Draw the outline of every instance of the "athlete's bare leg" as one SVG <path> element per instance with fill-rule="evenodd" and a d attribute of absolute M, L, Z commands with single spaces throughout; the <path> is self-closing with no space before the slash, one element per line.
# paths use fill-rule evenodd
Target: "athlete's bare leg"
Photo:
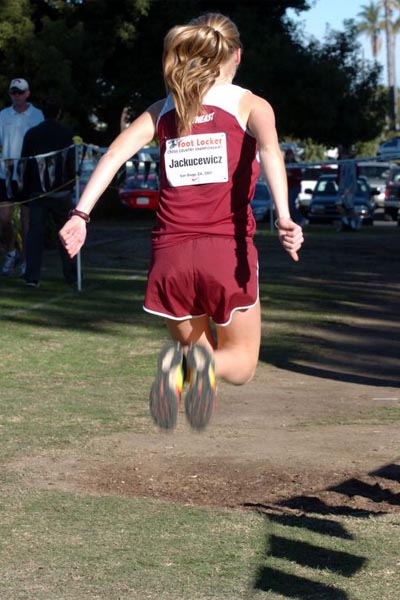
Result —
<path fill-rule="evenodd" d="M 207 347 L 213 353 L 215 344 L 208 316 L 202 316 L 181 321 L 177 321 L 170 319 L 166 319 L 166 324 L 171 337 L 175 340 L 180 342 L 182 346 L 187 347 L 191 344 L 200 343 Z"/>
<path fill-rule="evenodd" d="M 254 307 L 246 310 L 234 312 L 230 324 L 226 326 L 216 326 L 217 338 L 217 348 L 214 353 L 217 376 L 233 384 L 240 385 L 250 381 L 253 377 L 255 373 L 258 361 L 261 335 L 261 316 L 260 305 L 259 300 Z"/>

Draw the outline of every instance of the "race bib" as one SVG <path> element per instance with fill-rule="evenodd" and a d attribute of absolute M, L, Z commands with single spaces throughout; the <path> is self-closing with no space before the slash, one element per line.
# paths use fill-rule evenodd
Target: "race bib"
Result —
<path fill-rule="evenodd" d="M 164 159 L 166 176 L 170 185 L 175 187 L 198 184 L 228 182 L 228 165 L 226 139 L 226 133 L 215 133 L 213 134 L 198 134 L 167 140 Z"/>

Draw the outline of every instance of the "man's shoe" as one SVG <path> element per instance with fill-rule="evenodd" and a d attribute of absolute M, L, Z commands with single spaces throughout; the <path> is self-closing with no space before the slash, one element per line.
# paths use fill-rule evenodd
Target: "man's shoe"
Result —
<path fill-rule="evenodd" d="M 18 254 L 16 250 L 15 250 L 7 253 L 6 253 L 1 272 L 1 275 L 6 276 L 7 276 L 11 275 L 14 271 L 18 257 Z"/>
<path fill-rule="evenodd" d="M 40 282 L 36 280 L 26 280 L 25 285 L 27 287 L 34 288 L 38 288 L 40 284 Z"/>
<path fill-rule="evenodd" d="M 182 365 L 183 355 L 181 343 L 176 342 L 169 343 L 161 350 L 158 361 L 158 368 L 156 378 L 152 385 L 149 398 L 150 412 L 155 422 L 160 428 L 168 430 L 174 428 L 176 425 L 183 384 L 183 372 Z"/>
<path fill-rule="evenodd" d="M 185 398 L 185 409 L 187 418 L 192 428 L 199 430 L 204 429 L 207 425 L 213 412 L 216 401 L 216 382 L 214 361 L 210 352 L 203 346 L 199 344 L 195 344 L 190 347 L 186 357 L 188 373 L 188 380 L 190 385 Z"/>

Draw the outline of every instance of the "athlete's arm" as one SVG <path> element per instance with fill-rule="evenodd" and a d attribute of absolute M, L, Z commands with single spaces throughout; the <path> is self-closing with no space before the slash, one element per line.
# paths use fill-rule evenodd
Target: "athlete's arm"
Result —
<path fill-rule="evenodd" d="M 274 112 L 270 104 L 265 100 L 253 94 L 244 94 L 241 110 L 248 113 L 247 126 L 257 140 L 261 169 L 270 190 L 274 204 L 279 238 L 283 246 L 294 260 L 298 262 L 298 251 L 302 245 L 303 237 L 301 227 L 291 220 L 288 201 L 287 175 L 283 155 L 280 148 L 276 129 Z"/>
<path fill-rule="evenodd" d="M 154 139 L 156 128 L 156 122 L 164 100 L 160 100 L 152 105 L 144 112 L 114 140 L 106 152 L 99 161 L 89 180 L 77 205 L 76 209 L 84 213 L 89 214 L 98 200 L 122 165 L 146 144 Z M 78 253 L 86 238 L 86 222 L 78 216 L 73 216 L 64 226 L 59 233 L 60 238 L 68 253 L 72 257 Z"/>

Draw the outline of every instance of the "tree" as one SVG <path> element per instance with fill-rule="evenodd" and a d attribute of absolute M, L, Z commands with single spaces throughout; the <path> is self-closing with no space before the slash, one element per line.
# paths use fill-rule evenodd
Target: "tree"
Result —
<path fill-rule="evenodd" d="M 289 7 L 299 11 L 307 10 L 310 3 L 305 0 L 195 0 L 142 0 L 69 0 L 3 0 L 0 4 L 0 79 L 5 90 L 11 77 L 26 77 L 32 85 L 33 101 L 52 92 L 63 95 L 67 118 L 84 140 L 106 146 L 120 130 L 122 110 L 128 106 L 132 117 L 142 111 L 152 102 L 165 94 L 161 65 L 162 44 L 166 32 L 173 24 L 186 22 L 191 18 L 208 10 L 225 12 L 238 24 L 245 49 L 242 64 L 237 76 L 237 82 L 270 100 L 276 112 L 280 134 L 303 139 L 310 138 L 327 145 L 336 144 L 345 133 L 352 141 L 370 139 L 376 136 L 382 123 L 382 102 L 377 81 L 379 69 L 377 65 L 364 65 L 356 44 L 354 28 L 340 35 L 336 32 L 323 45 L 316 42 L 305 45 L 301 34 L 285 15 Z"/>
<path fill-rule="evenodd" d="M 376 62 L 382 43 L 381 37 L 382 29 L 382 21 L 381 6 L 378 2 L 374 3 L 372 0 L 369 5 L 362 5 L 361 10 L 358 14 L 360 20 L 357 26 L 357 31 L 365 35 L 370 39 L 372 54 Z"/>
<path fill-rule="evenodd" d="M 0 80 L 5 90 L 11 78 L 19 76 L 27 78 L 31 84 L 33 101 L 38 101 L 49 93 L 57 93 L 63 97 L 66 115 L 76 132 L 94 143 L 108 143 L 115 134 L 119 123 L 121 99 L 129 94 L 130 79 L 119 69 L 118 56 L 133 45 L 137 34 L 136 24 L 141 15 L 146 13 L 151 0 L 113 0 L 113 4 L 105 0 L 85 0 L 81 2 L 69 2 L 65 0 L 2 0 L 0 8 Z M 109 124 L 108 136 L 96 130 L 93 123 L 105 121 Z"/>
<path fill-rule="evenodd" d="M 7 90 L 10 79 L 21 76 L 24 74 L 28 77 L 31 67 L 31 63 L 29 57 L 21 46 L 27 40 L 32 40 L 34 31 L 34 27 L 30 17 L 30 6 L 28 0 L 21 0 L 19 3 L 3 0 L 0 5 L 0 85 L 2 90 Z M 8 100 L 7 96 L 3 101 L 0 106 L 3 106 Z"/>
<path fill-rule="evenodd" d="M 396 58 L 396 43 L 397 37 L 400 32 L 400 0 L 394 0 L 393 5 L 394 9 L 398 11 L 398 15 L 394 18 L 392 22 L 393 30 L 393 44 L 394 48 L 393 49 L 394 55 Z M 398 116 L 400 110 L 399 103 L 398 89 L 396 85 L 396 106 L 397 110 L 396 119 L 396 130 L 399 126 L 398 120 Z"/>
<path fill-rule="evenodd" d="M 394 4 L 393 0 L 382 0 L 384 12 L 384 21 L 386 37 L 387 63 L 388 80 L 389 102 L 389 115 L 390 117 L 391 129 L 397 129 L 397 91 L 395 67 L 395 36 L 393 30 L 393 24 L 392 17 Z"/>
<path fill-rule="evenodd" d="M 244 59 L 249 61 L 250 68 L 243 67 L 243 73 L 239 70 L 238 76 L 244 85 L 270 100 L 276 111 L 278 130 L 282 136 L 300 139 L 312 138 L 315 142 L 330 146 L 336 146 L 340 143 L 350 145 L 358 141 L 370 140 L 380 134 L 384 123 L 386 108 L 382 91 L 378 83 L 380 68 L 378 64 L 364 64 L 354 22 L 348 21 L 343 32 L 331 31 L 322 43 L 314 39 L 305 46 L 302 31 L 289 28 L 284 31 L 268 31 L 261 35 L 256 29 L 259 25 L 255 25 L 249 50 L 245 48 Z M 268 56 L 268 60 L 260 59 Z"/>
<path fill-rule="evenodd" d="M 375 3 L 371 1 L 369 5 L 361 6 L 362 10 L 359 14 L 361 20 L 358 25 L 358 31 L 365 34 L 371 39 L 372 51 L 375 60 L 380 50 L 381 45 L 380 34 L 383 29 L 385 31 L 386 43 L 386 52 L 388 83 L 388 93 L 389 117 L 392 129 L 397 129 L 397 95 L 396 72 L 395 60 L 396 56 L 395 45 L 396 47 L 396 36 L 400 29 L 400 14 L 396 19 L 394 16 L 394 10 L 400 11 L 400 0 L 379 0 Z"/>

